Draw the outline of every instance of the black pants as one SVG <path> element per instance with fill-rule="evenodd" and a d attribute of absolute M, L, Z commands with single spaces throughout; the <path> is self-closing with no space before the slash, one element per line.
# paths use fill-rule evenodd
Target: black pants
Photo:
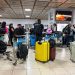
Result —
<path fill-rule="evenodd" d="M 13 46 L 13 40 L 12 42 L 13 37 L 9 37 L 9 40 L 12 46 Z"/>
<path fill-rule="evenodd" d="M 72 42 L 74 41 L 74 36 L 72 35 L 70 36 L 69 37 L 69 41 Z"/>
<path fill-rule="evenodd" d="M 63 45 L 69 45 L 70 37 L 69 35 L 65 35 L 62 39 L 63 43 Z"/>
<path fill-rule="evenodd" d="M 36 35 L 36 41 L 41 41 L 42 39 L 42 34 L 40 35 Z"/>

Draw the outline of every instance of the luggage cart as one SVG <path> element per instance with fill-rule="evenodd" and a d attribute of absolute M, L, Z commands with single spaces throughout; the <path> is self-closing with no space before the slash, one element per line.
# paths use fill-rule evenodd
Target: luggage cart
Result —
<path fill-rule="evenodd" d="M 6 51 L 7 49 L 7 45 L 4 41 L 4 38 L 5 34 L 0 34 L 0 41 L 3 41 L 5 44 L 6 46 L 5 47 L 3 46 L 5 48 L 0 48 L 5 50 L 2 50 L 2 52 L 1 54 L 0 52 L 1 56 L 4 55 L 6 55 L 7 59 L 11 61 L 10 56 L 10 51 Z M 0 47 L 1 47 L 1 46 L 0 45 Z"/>
<path fill-rule="evenodd" d="M 16 35 L 16 41 L 14 37 L 13 42 L 13 57 L 14 55 L 13 63 L 14 61 L 13 65 L 16 65 L 18 60 L 17 55 L 16 56 L 18 48 L 21 44 L 26 44 L 28 48 L 28 44 L 27 40 L 28 40 L 26 36 L 27 35 Z"/>

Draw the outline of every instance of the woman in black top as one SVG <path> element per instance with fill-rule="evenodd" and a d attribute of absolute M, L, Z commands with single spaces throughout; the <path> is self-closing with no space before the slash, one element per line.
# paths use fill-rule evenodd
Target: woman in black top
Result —
<path fill-rule="evenodd" d="M 13 24 L 10 24 L 9 27 L 9 42 L 10 40 L 12 47 L 13 45 L 13 41 L 12 41 L 14 34 L 14 29 Z"/>

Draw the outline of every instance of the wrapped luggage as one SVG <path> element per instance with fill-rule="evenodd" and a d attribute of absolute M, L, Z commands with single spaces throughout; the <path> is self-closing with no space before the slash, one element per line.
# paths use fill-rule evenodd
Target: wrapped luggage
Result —
<path fill-rule="evenodd" d="M 36 36 L 34 35 L 30 35 L 30 46 L 35 46 L 36 40 Z"/>
<path fill-rule="evenodd" d="M 71 58 L 70 56 L 71 61 L 75 62 L 75 41 L 73 42 L 71 42 L 70 45 L 70 50 Z"/>

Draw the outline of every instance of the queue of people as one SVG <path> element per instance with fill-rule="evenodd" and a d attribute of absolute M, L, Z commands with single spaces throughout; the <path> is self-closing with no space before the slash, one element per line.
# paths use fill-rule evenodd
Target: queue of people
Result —
<path fill-rule="evenodd" d="M 30 46 L 35 46 L 36 44 L 36 43 L 38 44 L 37 45 L 43 43 L 41 44 L 43 44 L 45 43 L 40 41 L 45 41 L 46 41 L 46 37 L 47 35 L 47 43 L 50 43 L 51 47 L 52 46 L 51 50 L 52 50 L 54 54 L 54 58 L 52 54 L 52 60 L 56 59 L 55 58 L 55 56 L 56 52 L 55 54 L 56 48 L 55 50 L 56 44 L 56 38 L 62 37 L 62 41 L 61 39 L 63 47 L 64 45 L 68 46 L 71 44 L 69 43 L 75 41 L 75 25 L 68 24 L 62 31 L 62 32 L 57 31 L 57 24 L 54 23 L 53 25 L 47 27 L 47 29 L 46 29 L 44 34 L 44 25 L 42 24 L 40 19 L 39 18 L 36 22 L 36 23 L 33 24 L 34 28 L 28 29 L 30 28 L 25 29 L 24 26 L 23 26 L 20 24 L 19 23 L 15 29 L 12 23 L 8 26 L 10 27 L 8 29 L 7 26 L 6 22 L 4 22 L 0 23 L 0 39 L 1 37 L 2 36 L 4 36 L 4 40 L 6 41 L 3 42 L 0 40 L 0 43 L 3 43 L 5 46 L 5 52 L 6 50 L 7 46 L 6 48 L 7 40 L 8 38 L 10 42 L 10 43 L 13 48 L 16 46 L 17 46 L 17 47 L 16 51 L 15 49 L 13 49 L 14 55 L 14 61 L 15 59 L 14 65 L 16 64 L 17 58 L 23 59 L 25 61 L 28 54 L 28 48 L 30 47 L 28 47 L 30 43 Z M 26 41 L 29 43 L 25 43 L 25 39 Z M 2 50 L 4 49 L 0 46 L 0 47 Z M 27 35 L 27 36 L 26 38 L 25 35 Z M 30 37 L 27 37 L 29 36 L 30 34 Z M 39 46 L 35 47 L 37 48 Z M 39 41 L 39 43 L 38 43 L 37 42 Z M 44 40 L 43 38 L 44 36 Z M 29 40 L 30 38 L 30 42 Z M 58 40 L 60 40 L 59 38 Z M 27 32 L 29 33 L 26 33 Z"/>
<path fill-rule="evenodd" d="M 9 30 L 7 27 L 6 22 L 2 22 L 1 24 L 0 22 L 0 34 L 8 34 L 4 37 L 7 37 L 8 39 L 9 36 L 9 40 L 12 46 L 13 46 L 13 40 L 14 34 L 18 34 L 16 35 L 21 34 L 21 35 L 25 34 L 25 33 L 27 29 L 23 28 L 25 27 L 20 24 L 17 25 L 17 28 L 14 28 L 12 22 L 9 26 Z M 63 45 L 67 45 L 68 47 L 69 43 L 70 42 L 71 42 L 75 40 L 75 25 L 68 24 L 62 31 L 61 33 L 63 34 L 62 37 L 62 43 Z M 44 29 L 44 25 L 42 23 L 41 25 L 41 20 L 39 19 L 36 21 L 37 22 L 32 25 L 35 27 L 27 30 L 30 32 L 30 35 L 34 34 L 36 37 L 36 41 L 41 41 L 42 39 Z M 57 24 L 54 23 L 54 24 L 49 27 L 47 27 L 47 29 L 45 31 L 46 34 L 44 35 L 50 35 L 54 33 L 55 33 L 59 32 L 57 30 Z M 18 28 L 19 30 L 20 31 L 17 30 Z M 2 29 L 3 29 L 3 30 L 2 31 Z M 7 38 L 5 38 L 5 39 L 6 39 Z M 8 35 L 8 37 L 7 36 Z"/>

